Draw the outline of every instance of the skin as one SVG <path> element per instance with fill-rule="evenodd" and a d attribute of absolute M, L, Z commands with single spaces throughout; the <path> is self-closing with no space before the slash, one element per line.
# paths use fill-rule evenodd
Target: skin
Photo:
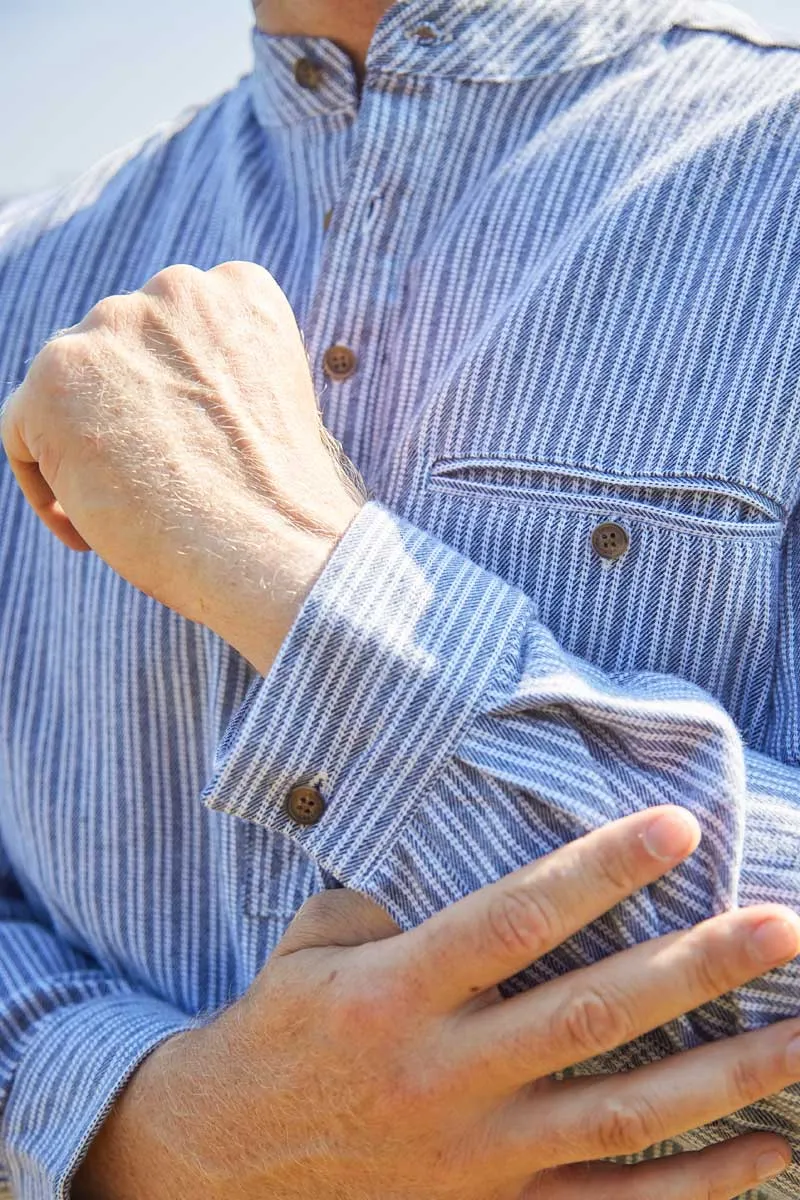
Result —
<path fill-rule="evenodd" d="M 343 891 L 326 893 L 304 906 L 280 947 L 243 997 L 205 1026 L 164 1042 L 138 1069 L 90 1149 L 71 1194 L 87 1200 L 406 1200 L 726 1200 L 787 1165 L 790 1149 L 777 1137 L 758 1135 L 700 1153 L 626 1169 L 585 1162 L 630 1153 L 726 1114 L 800 1079 L 800 1021 L 790 1021 L 620 1076 L 554 1084 L 552 1073 L 617 1046 L 798 955 L 800 919 L 777 906 L 732 912 L 691 930 L 632 950 L 503 1003 L 495 986 L 688 856 L 700 840 L 697 824 L 679 808 L 643 812 L 532 864 L 404 934 L 368 898 Z M 270 274 L 253 264 L 226 264 L 207 273 L 188 267 L 170 267 L 137 292 L 104 300 L 81 323 L 46 346 L 4 409 L 0 428 L 11 466 L 33 510 L 69 548 L 97 553 L 125 579 L 189 619 L 204 624 L 267 672 L 304 597 L 363 503 L 320 419 L 304 348 L 290 306 Z"/>
<path fill-rule="evenodd" d="M 327 892 L 306 904 L 252 990 L 207 1030 L 174 1038 L 145 1062 L 89 1154 L 74 1191 L 86 1200 L 318 1200 L 613 1200 L 717 1200 L 735 1196 L 788 1162 L 787 1150 L 777 1138 L 757 1136 L 708 1151 L 633 1168 L 585 1165 L 583 1159 L 635 1153 L 658 1140 L 721 1115 L 794 1080 L 800 1072 L 800 1020 L 703 1049 L 627 1075 L 557 1084 L 547 1077 L 583 1057 L 610 1048 L 744 981 L 766 965 L 798 951 L 799 919 L 776 908 L 729 914 L 688 932 L 652 942 L 504 1004 L 494 986 L 684 855 L 697 841 L 696 826 L 681 810 L 663 810 L 613 825 L 464 900 L 410 933 L 402 934 L 368 900 L 352 892 Z"/>

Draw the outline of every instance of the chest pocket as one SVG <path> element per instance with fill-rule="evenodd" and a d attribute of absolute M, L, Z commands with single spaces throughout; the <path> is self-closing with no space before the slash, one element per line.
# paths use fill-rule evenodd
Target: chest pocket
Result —
<path fill-rule="evenodd" d="M 424 519 L 427 527 L 455 548 L 525 591 L 535 603 L 539 617 L 569 651 L 612 671 L 645 670 L 673 673 L 698 683 L 717 696 L 756 745 L 766 715 L 775 656 L 783 513 L 770 498 L 731 482 L 688 477 L 617 477 L 600 470 L 499 458 L 440 457 L 433 462 L 426 487 Z"/>

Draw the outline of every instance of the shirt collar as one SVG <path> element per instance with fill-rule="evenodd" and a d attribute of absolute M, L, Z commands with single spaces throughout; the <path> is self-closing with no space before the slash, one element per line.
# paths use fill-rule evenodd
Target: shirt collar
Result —
<path fill-rule="evenodd" d="M 633 47 L 640 40 L 666 32 L 686 9 L 685 0 L 396 0 L 380 21 L 368 53 L 366 73 L 507 82 L 574 69 L 611 58 Z M 252 84 L 258 118 L 267 126 L 286 126 L 312 117 L 354 111 L 357 107 L 357 83 L 347 54 L 325 39 L 268 36 L 258 31 L 254 33 L 255 65 Z M 298 82 L 297 64 L 310 63 L 319 71 L 312 87 Z"/>

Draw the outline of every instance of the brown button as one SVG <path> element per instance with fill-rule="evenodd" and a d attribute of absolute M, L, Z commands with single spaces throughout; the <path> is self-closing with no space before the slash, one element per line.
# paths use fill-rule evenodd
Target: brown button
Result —
<path fill-rule="evenodd" d="M 295 63 L 294 73 L 297 84 L 304 89 L 314 91 L 320 87 L 322 75 L 322 68 L 310 59 L 306 58 L 301 58 Z"/>
<path fill-rule="evenodd" d="M 288 815 L 295 823 L 305 826 L 312 826 L 319 822 L 325 810 L 325 802 L 317 787 L 302 785 L 293 788 L 288 794 L 285 807 Z"/>
<path fill-rule="evenodd" d="M 409 36 L 422 45 L 432 45 L 439 39 L 439 32 L 437 28 L 431 24 L 427 23 L 423 23 L 409 30 Z"/>
<path fill-rule="evenodd" d="M 342 382 L 348 379 L 355 373 L 358 363 L 357 356 L 350 348 L 342 344 L 336 344 L 328 349 L 325 353 L 323 361 L 324 370 L 328 377 L 337 382 Z"/>
<path fill-rule="evenodd" d="M 326 233 L 329 230 L 333 216 L 333 209 L 329 209 L 329 210 L 325 212 L 323 219 L 323 228 Z"/>
<path fill-rule="evenodd" d="M 601 557 L 607 560 L 616 560 L 622 557 L 629 549 L 630 539 L 626 530 L 621 526 L 612 522 L 604 522 L 597 526 L 592 533 L 592 545 L 596 553 Z"/>

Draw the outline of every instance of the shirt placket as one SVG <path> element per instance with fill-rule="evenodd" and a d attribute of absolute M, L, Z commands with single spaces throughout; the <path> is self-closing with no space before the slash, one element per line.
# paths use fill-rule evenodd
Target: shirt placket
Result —
<path fill-rule="evenodd" d="M 374 443 L 376 409 L 393 403 L 394 381 L 385 366 L 396 323 L 393 317 L 402 301 L 404 269 L 419 220 L 415 205 L 418 194 L 420 163 L 410 151 L 417 141 L 415 134 L 429 88 L 410 77 L 396 78 L 382 74 L 366 81 L 354 137 L 354 144 L 339 196 L 335 198 L 329 218 L 321 265 L 305 331 L 313 375 L 327 426 L 370 483 L 375 483 L 380 470 L 380 448 Z"/>

